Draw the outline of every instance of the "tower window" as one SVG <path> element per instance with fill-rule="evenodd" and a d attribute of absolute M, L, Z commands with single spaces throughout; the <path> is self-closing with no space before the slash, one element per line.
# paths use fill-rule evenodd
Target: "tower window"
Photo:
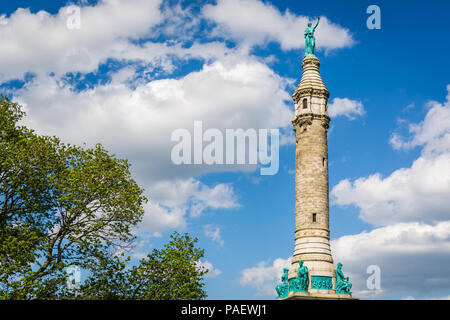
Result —
<path fill-rule="evenodd" d="M 327 112 L 327 101 L 325 104 L 325 112 Z"/>
<path fill-rule="evenodd" d="M 317 220 L 317 215 L 318 214 L 314 213 L 312 215 L 312 222 L 316 222 Z"/>
<path fill-rule="evenodd" d="M 303 109 L 307 109 L 307 99 L 305 99 L 307 98 L 303 99 L 302 104 L 303 102 Z"/>

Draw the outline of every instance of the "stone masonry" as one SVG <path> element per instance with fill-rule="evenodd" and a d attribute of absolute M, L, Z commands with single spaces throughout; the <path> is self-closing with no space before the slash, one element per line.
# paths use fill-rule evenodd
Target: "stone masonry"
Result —
<path fill-rule="evenodd" d="M 329 213 L 328 155 L 327 144 L 327 132 L 330 120 L 327 112 L 329 93 L 321 78 L 319 70 L 320 62 L 318 58 L 313 55 L 304 58 L 302 62 L 303 74 L 300 82 L 293 95 L 295 106 L 295 116 L 292 122 L 296 135 L 295 197 L 295 245 L 289 273 L 289 279 L 297 277 L 298 260 L 302 260 L 308 268 L 308 275 L 309 281 L 308 292 L 302 293 L 290 292 L 288 299 L 313 299 L 317 298 L 334 299 L 351 299 L 351 294 L 337 295 L 335 290 L 336 286 L 336 280 L 335 269 L 330 248 Z M 312 279 L 332 279 L 332 287 L 316 289 L 312 283 Z"/>

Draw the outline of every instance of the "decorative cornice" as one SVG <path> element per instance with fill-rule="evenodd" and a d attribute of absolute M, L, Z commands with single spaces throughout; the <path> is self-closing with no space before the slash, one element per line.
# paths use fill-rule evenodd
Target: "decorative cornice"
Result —
<path fill-rule="evenodd" d="M 304 97 L 317 97 L 325 99 L 329 99 L 329 92 L 324 84 L 319 71 L 320 62 L 318 58 L 314 56 L 308 56 L 303 59 L 302 64 L 302 76 L 300 81 L 295 91 L 292 96 L 295 103 L 298 104 L 300 100 Z"/>
<path fill-rule="evenodd" d="M 292 96 L 293 99 L 296 104 L 304 97 L 307 96 L 311 96 L 328 99 L 330 94 L 328 90 L 326 89 L 321 89 L 310 87 L 311 88 L 307 88 L 297 89 Z"/>
<path fill-rule="evenodd" d="M 295 131 L 297 127 L 299 128 L 306 125 L 311 125 L 313 120 L 317 119 L 321 121 L 322 126 L 326 129 L 330 128 L 329 127 L 330 117 L 324 114 L 306 113 L 302 114 L 300 114 L 295 117 L 292 121 L 293 126 Z"/>

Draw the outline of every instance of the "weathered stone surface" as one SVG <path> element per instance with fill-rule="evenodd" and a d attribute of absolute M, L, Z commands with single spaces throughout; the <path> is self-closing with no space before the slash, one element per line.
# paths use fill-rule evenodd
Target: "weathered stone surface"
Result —
<path fill-rule="evenodd" d="M 327 109 L 329 93 L 321 78 L 319 70 L 320 62 L 316 56 L 306 56 L 302 63 L 303 72 L 301 81 L 293 95 L 295 106 L 295 116 L 292 122 L 296 135 L 295 195 L 295 245 L 289 273 L 289 279 L 296 277 L 297 273 L 298 261 L 303 260 L 304 264 L 308 269 L 309 284 L 307 293 L 290 293 L 286 299 L 352 299 L 351 295 L 339 295 L 335 293 L 336 281 L 335 269 L 329 242 L 329 195 L 327 133 L 330 120 Z M 332 290 L 311 288 L 311 277 L 328 277 L 332 279 Z"/>

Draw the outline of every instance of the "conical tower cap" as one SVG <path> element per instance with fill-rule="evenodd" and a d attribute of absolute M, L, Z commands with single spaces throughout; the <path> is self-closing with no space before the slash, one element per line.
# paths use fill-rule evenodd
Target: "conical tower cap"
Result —
<path fill-rule="evenodd" d="M 303 71 L 302 73 L 302 77 L 298 86 L 293 95 L 294 102 L 297 103 L 301 97 L 305 96 L 310 95 L 314 92 L 323 93 L 328 99 L 329 95 L 329 92 L 322 79 L 320 73 L 319 69 L 320 65 L 320 61 L 317 57 L 313 55 L 309 55 L 304 58 L 302 62 L 302 67 Z"/>

